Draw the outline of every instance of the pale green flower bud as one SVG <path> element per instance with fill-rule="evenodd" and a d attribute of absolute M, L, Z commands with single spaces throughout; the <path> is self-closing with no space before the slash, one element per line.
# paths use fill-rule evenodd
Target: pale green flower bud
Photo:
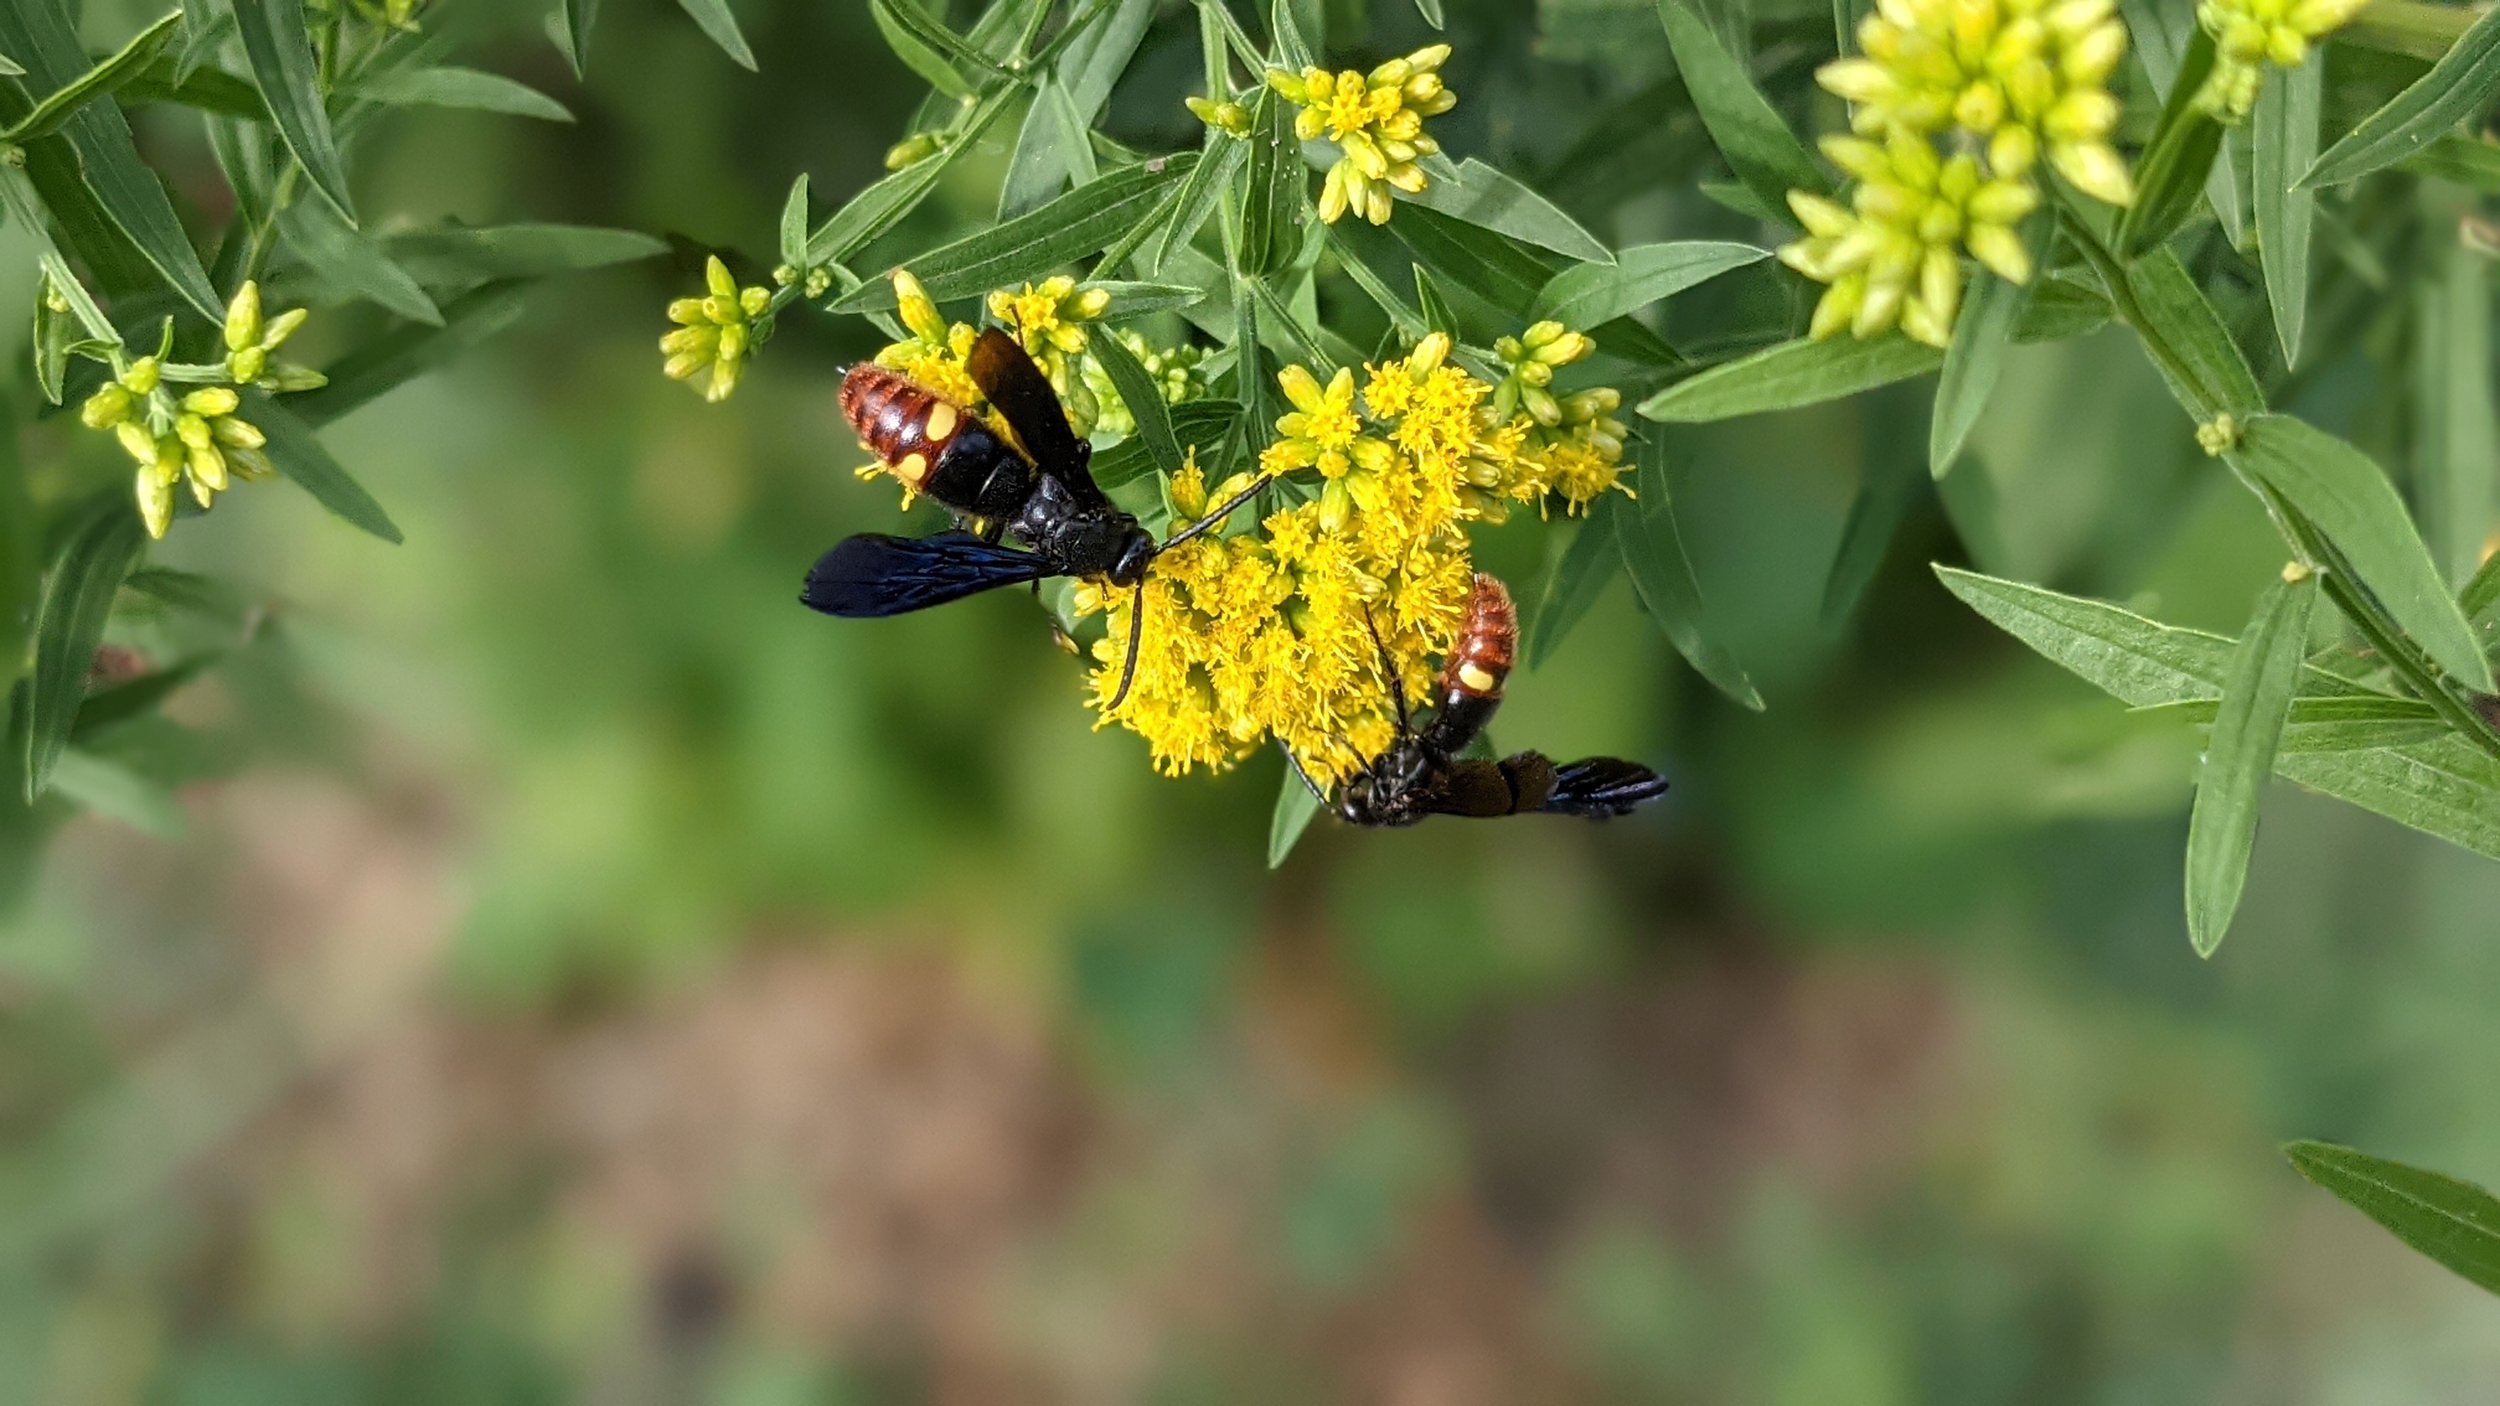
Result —
<path fill-rule="evenodd" d="M 265 351 L 274 351 L 294 334 L 310 317 L 309 310 L 298 308 L 289 310 L 270 320 L 264 330 L 258 346 Z"/>
<path fill-rule="evenodd" d="M 226 416 L 214 420 L 211 426 L 213 437 L 218 444 L 229 448 L 260 449 L 266 444 L 265 434 L 256 425 L 236 417 Z"/>
<path fill-rule="evenodd" d="M 277 393 L 292 393 L 317 389 L 328 384 L 328 378 L 320 371 L 287 363 L 279 363 L 268 375 L 260 379 L 260 383 L 267 389 Z"/>
<path fill-rule="evenodd" d="M 157 443 L 153 435 L 145 428 L 137 423 L 125 420 L 114 427 L 118 442 L 134 460 L 142 464 L 154 464 L 159 457 Z"/>
<path fill-rule="evenodd" d="M 183 397 L 180 403 L 187 412 L 206 418 L 213 418 L 232 414 L 239 407 L 240 397 L 233 389 L 223 386 L 210 386 L 194 391 Z"/>
<path fill-rule="evenodd" d="M 158 476 L 151 463 L 137 470 L 135 478 L 136 499 L 143 523 L 151 538 L 160 540 L 166 536 L 172 522 L 174 505 L 171 480 Z"/>
<path fill-rule="evenodd" d="M 83 403 L 80 410 L 80 421 L 90 429 L 103 430 L 125 423 L 134 401 L 129 391 L 117 383 L 107 382 Z"/>
<path fill-rule="evenodd" d="M 223 330 L 225 344 L 229 351 L 238 351 L 256 344 L 261 333 L 262 312 L 260 295 L 257 282 L 247 280 L 238 290 L 228 305 Z"/>
<path fill-rule="evenodd" d="M 145 356 L 135 361 L 118 377 L 120 384 L 135 395 L 144 396 L 150 394 L 158 387 L 161 376 L 161 364 L 156 356 Z"/>
<path fill-rule="evenodd" d="M 174 426 L 174 436 L 186 447 L 193 450 L 206 448 L 213 442 L 207 421 L 199 415 L 186 413 L 177 417 Z"/>
<path fill-rule="evenodd" d="M 717 255 L 708 256 L 705 271 L 707 287 L 714 298 L 734 302 L 738 292 L 738 286 L 728 267 Z"/>
<path fill-rule="evenodd" d="M 261 379 L 267 364 L 268 354 L 255 345 L 234 351 L 228 359 L 228 373 L 238 383 L 254 383 Z"/>

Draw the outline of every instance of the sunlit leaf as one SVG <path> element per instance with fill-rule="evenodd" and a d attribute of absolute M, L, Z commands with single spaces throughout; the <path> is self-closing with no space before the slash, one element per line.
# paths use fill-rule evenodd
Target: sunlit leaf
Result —
<path fill-rule="evenodd" d="M 352 227 L 356 222 L 347 177 L 324 103 L 303 0 L 231 0 L 251 73 L 281 136 L 319 192 Z"/>
<path fill-rule="evenodd" d="M 1436 155 L 1422 160 L 1429 179 L 1425 189 L 1407 199 L 1461 222 L 1497 232 L 1575 259 L 1604 263 L 1612 259 L 1612 252 L 1579 222 L 1521 181 L 1471 156 L 1456 164 Z"/>
<path fill-rule="evenodd" d="M 1241 196 L 1239 249 L 1235 265 L 1240 274 L 1256 277 L 1274 272 L 1288 265 L 1300 250 L 1305 230 L 1316 216 L 1310 193 L 1308 172 L 1293 134 L 1291 109 L 1275 91 L 1263 88 L 1251 107 L 1251 127 L 1244 141 L 1249 153 Z"/>
<path fill-rule="evenodd" d="M 2422 1169 L 2324 1142 L 2302 1141 L 2286 1144 L 2282 1150 L 2302 1176 L 2374 1220 L 2413 1249 L 2489 1292 L 2500 1293 L 2500 1201 L 2479 1186 Z"/>
<path fill-rule="evenodd" d="M 1615 508 L 1614 531 L 1625 567 L 1645 610 L 1687 662 L 1723 694 L 1752 711 L 1763 711 L 1765 703 L 1739 662 L 1705 632 L 1701 595 L 1682 544 L 1673 509 L 1664 442 L 1654 432 L 1641 444 L 1635 501 Z"/>
<path fill-rule="evenodd" d="M 778 229 L 778 252 L 782 262 L 798 270 L 806 265 L 808 236 L 809 176 L 803 172 L 795 178 L 785 201 Z"/>
<path fill-rule="evenodd" d="M 1940 478 L 1952 467 L 1994 388 L 2030 298 L 2032 284 L 2015 284 L 1983 268 L 1974 271 L 1942 365 L 1930 421 L 1928 464 L 1931 475 Z"/>
<path fill-rule="evenodd" d="M 2302 673 L 2310 618 L 2319 589 L 2316 576 L 2304 572 L 2297 581 L 2279 581 L 2268 588 L 2241 640 L 2235 646 L 2204 755 L 2190 819 L 2185 868 L 2186 913 L 2191 943 L 2200 956 L 2211 957 L 2225 935 L 2242 893 L 2263 790 L 2271 775 L 2292 699 Z"/>
<path fill-rule="evenodd" d="M 2307 189 L 2293 187 L 2292 178 L 2306 168 L 2316 153 L 2324 64 L 2321 54 L 2295 69 L 2268 69 L 2253 115 L 2253 189 L 2259 253 L 2270 306 L 2287 365 L 2297 362 L 2306 317 L 2315 198 Z"/>
<path fill-rule="evenodd" d="M 1320 803 L 1289 760 L 1285 769 L 1281 787 L 1272 816 L 1268 848 L 1268 868 L 1279 868 L 1290 854 L 1320 810 Z"/>
<path fill-rule="evenodd" d="M 1146 447 L 1158 473 L 1168 476 L 1179 471 L 1183 462 L 1183 450 L 1173 431 L 1169 410 L 1159 387 L 1116 335 L 1100 334 L 1091 339 L 1089 353 L 1106 372 L 1137 426 L 1137 437 Z"/>
<path fill-rule="evenodd" d="M 2164 339 L 2187 363 L 2197 382 L 2193 385 L 2171 384 L 2172 393 L 2202 419 L 2224 412 L 2245 416 L 2263 409 L 2265 399 L 2245 356 L 2218 313 L 2173 252 L 2163 248 L 2138 259 L 2126 273 L 2152 333 Z M 2171 368 L 2156 358 L 2155 367 L 2169 380 Z M 2219 394 L 2220 404 L 2210 403 L 2210 396 Z"/>
<path fill-rule="evenodd" d="M 144 547 L 145 535 L 135 506 L 123 493 L 111 493 L 87 504 L 71 523 L 51 561 L 35 624 L 33 669 L 29 679 L 24 770 L 26 799 L 30 802 L 41 795 L 71 736 L 96 648 L 100 645 L 114 596 Z"/>
<path fill-rule="evenodd" d="M 2414 494 L 2434 560 L 2447 580 L 2463 578 L 2478 565 L 2495 520 L 2495 463 L 2500 463 L 2500 424 L 2495 423 L 2488 258 L 2449 240 L 2440 240 L 2414 284 L 2414 354 L 2410 367 L 2415 418 Z"/>
<path fill-rule="evenodd" d="M 1680 73 L 1696 108 L 1729 167 L 1770 209 L 1784 211 L 1787 192 L 1793 188 L 1820 193 L 1830 190 L 1829 180 L 1798 138 L 1759 90 L 1741 57 L 1729 50 L 1693 0 L 1658 0 L 1658 8 Z"/>
<path fill-rule="evenodd" d="M 322 444 L 311 428 L 261 391 L 247 391 L 241 414 L 267 435 L 266 453 L 280 473 L 300 486 L 335 515 L 370 534 L 397 545 L 404 537 L 377 500 L 343 468 Z"/>
<path fill-rule="evenodd" d="M 423 106 L 473 110 L 571 123 L 573 115 L 564 105 L 527 85 L 495 73 L 453 66 L 385 70 L 357 84 L 355 96 L 388 105 Z"/>
<path fill-rule="evenodd" d="M 318 202 L 300 202 L 281 215 L 279 225 L 287 247 L 326 284 L 341 294 L 369 300 L 411 320 L 439 326 L 442 313 L 417 280 L 393 261 L 381 246 L 341 219 L 336 211 Z"/>
<path fill-rule="evenodd" d="M 757 70 L 757 63 L 726 0 L 679 0 L 680 7 L 692 17 L 709 39 L 735 62 L 751 71 Z"/>
<path fill-rule="evenodd" d="M 2320 530 L 2348 560 L 2364 586 L 2430 657 L 2457 679 L 2487 694 L 2495 689 L 2491 668 L 2391 483 L 2375 463 L 2352 446 L 2291 416 L 2259 415 L 2244 424 L 2233 461 L 2275 490 Z"/>
<path fill-rule="evenodd" d="M 1707 422 L 1816 404 L 1934 371 L 1942 366 L 1946 353 L 1900 335 L 1865 341 L 1845 336 L 1822 340 L 1801 339 L 1783 343 L 1707 371 L 1665 389 L 1640 404 L 1637 413 L 1649 419 L 1674 422 Z"/>
<path fill-rule="evenodd" d="M 1704 283 L 1720 274 L 1767 258 L 1770 251 L 1737 242 L 1686 241 L 1632 246 L 1605 262 L 1580 262 L 1553 276 L 1537 293 L 1528 321 L 1558 320 L 1573 328 L 1593 327 Z"/>
<path fill-rule="evenodd" d="M 2186 221 L 2207 189 L 2208 177 L 2222 144 L 2223 127 L 2195 98 L 2215 63 L 2213 39 L 2199 27 L 2188 41 L 2155 128 L 2136 170 L 2136 198 L 2119 219 L 2113 242 L 2122 258 L 2131 258 L 2165 242 Z"/>
<path fill-rule="evenodd" d="M 2302 187 L 2313 187 L 2350 181 L 2416 154 L 2489 106 L 2500 93 L 2500 11 L 2485 11 L 2431 69 L 2327 149 L 2298 181 Z"/>
<path fill-rule="evenodd" d="M 563 48 L 577 78 L 585 73 L 591 35 L 597 19 L 602 0 L 560 0 L 560 26 L 558 34 Z"/>
<path fill-rule="evenodd" d="M 487 226 L 455 226 L 407 231 L 384 238 L 379 246 L 390 262 L 429 289 L 461 289 L 492 281 L 533 278 L 557 273 L 582 271 L 655 257 L 668 251 L 665 242 L 636 231 L 584 226 L 533 223 Z"/>
<path fill-rule="evenodd" d="M 122 48 L 39 101 L 29 113 L 0 132 L 0 141 L 22 144 L 59 131 L 83 104 L 109 95 L 134 78 L 155 58 L 182 19 L 179 11 L 168 14 L 127 42 Z"/>
<path fill-rule="evenodd" d="M 1043 274 L 1109 245 L 1171 192 L 1200 159 L 1193 152 L 1114 170 L 1024 216 L 935 249 L 912 260 L 911 268 L 934 299 L 963 298 Z M 833 302 L 832 311 L 847 312 L 890 309 L 896 297 L 886 280 L 870 281 Z"/>

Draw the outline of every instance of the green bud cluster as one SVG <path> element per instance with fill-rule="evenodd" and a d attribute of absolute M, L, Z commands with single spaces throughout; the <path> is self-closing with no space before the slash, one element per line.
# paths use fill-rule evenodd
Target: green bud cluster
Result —
<path fill-rule="evenodd" d="M 706 264 L 707 296 L 676 299 L 669 304 L 666 316 L 679 327 L 659 338 L 666 376 L 689 383 L 702 376 L 705 400 L 716 403 L 727 398 L 734 390 L 753 351 L 769 336 L 775 296 L 762 286 L 739 287 L 726 265 L 715 255 Z"/>

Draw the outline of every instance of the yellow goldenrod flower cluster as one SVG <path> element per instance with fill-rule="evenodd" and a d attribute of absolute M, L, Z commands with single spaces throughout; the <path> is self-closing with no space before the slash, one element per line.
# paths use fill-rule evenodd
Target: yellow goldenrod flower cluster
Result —
<path fill-rule="evenodd" d="M 2112 0 L 1881 0 L 1859 28 L 1860 55 L 1826 64 L 1817 74 L 1822 86 L 1851 103 L 1854 137 L 1826 138 L 1823 151 L 1859 183 L 1847 205 L 1796 191 L 1789 199 L 1808 236 L 1780 251 L 1784 262 L 1830 287 L 1814 316 L 1813 335 L 1879 336 L 1897 326 L 1918 340 L 1944 346 L 1959 306 L 1963 253 L 2016 282 L 2028 279 L 2031 262 L 2014 228 L 2038 203 L 2037 169 L 2042 160 L 2079 191 L 2115 206 L 2133 202 L 2132 178 L 2110 139 L 2121 111 L 2107 84 L 2128 42 Z"/>
<path fill-rule="evenodd" d="M 1791 191 L 1788 201 L 1808 234 L 1778 251 L 1783 263 L 1830 287 L 1815 308 L 1809 334 L 1821 340 L 1846 330 L 1861 338 L 1878 336 L 1897 325 L 1913 339 L 1938 347 L 1948 346 L 1963 287 L 1962 250 L 2009 282 L 2028 282 L 2033 264 L 2015 226 L 2039 204 L 2036 188 L 2024 180 L 1987 179 L 1979 159 L 1965 152 L 1942 160 L 1929 140 L 1897 129 L 1881 144 L 1856 137 L 1830 136 L 1821 143 L 1827 155 L 1857 179 L 1850 208 L 1802 191 Z"/>
<path fill-rule="evenodd" d="M 1194 345 L 1157 349 L 1135 330 L 1123 329 L 1112 333 L 1153 381 L 1165 406 L 1176 406 L 1206 395 L 1206 380 L 1201 368 L 1204 352 Z M 1089 355 L 1082 360 L 1082 377 L 1095 402 L 1094 433 L 1125 437 L 1136 432 L 1135 419 L 1099 360 Z"/>
<path fill-rule="evenodd" d="M 1414 195 L 1429 184 L 1418 160 L 1439 151 L 1439 144 L 1423 131 L 1424 120 L 1454 108 L 1457 96 L 1444 85 L 1438 71 L 1452 50 L 1440 43 L 1382 63 L 1368 74 L 1310 68 L 1299 75 L 1271 68 L 1265 77 L 1272 90 L 1299 106 L 1294 132 L 1302 142 L 1325 138 L 1337 145 L 1342 155 L 1326 174 L 1318 207 L 1323 222 L 1334 223 L 1350 210 L 1377 226 L 1390 218 L 1392 189 Z M 1193 104 L 1202 119 L 1221 125 L 1221 104 L 1204 111 Z"/>
<path fill-rule="evenodd" d="M 1359 387 L 1350 367 L 1322 382 L 1308 367 L 1286 366 L 1278 380 L 1288 405 L 1258 468 L 1289 483 L 1317 478 L 1318 495 L 1270 514 L 1253 534 L 1199 537 L 1157 558 L 1147 580 L 1146 630 L 1136 678 L 1118 710 L 1108 710 L 1125 664 L 1132 597 L 1083 589 L 1079 605 L 1110 612 L 1092 687 L 1095 708 L 1146 738 L 1160 771 L 1230 767 L 1271 736 L 1283 741 L 1321 781 L 1339 779 L 1387 746 L 1394 724 L 1390 688 L 1380 666 L 1383 647 L 1410 697 L 1421 697 L 1464 607 L 1471 575 L 1465 523 L 1500 519 L 1512 503 L 1560 496 L 1574 512 L 1618 483 L 1624 426 L 1610 418 L 1621 397 L 1608 389 L 1553 395 L 1550 371 L 1586 356 L 1593 343 L 1553 323 L 1504 344 L 1512 372 L 1496 387 L 1454 363 L 1449 337 L 1431 333 L 1404 358 L 1367 366 Z M 1245 472 L 1208 491 L 1193 460 L 1170 486 L 1179 526 L 1252 481 Z"/>
<path fill-rule="evenodd" d="M 1078 434 L 1088 434 L 1095 422 L 1100 404 L 1081 373 L 1090 337 L 1089 324 L 1108 311 L 1112 294 L 1100 287 L 1080 288 L 1074 277 L 1059 275 L 1012 290 L 1001 289 L 990 293 L 985 302 L 991 318 L 1012 332 L 1049 378 Z"/>
<path fill-rule="evenodd" d="M 327 383 L 320 373 L 274 359 L 274 353 L 307 319 L 303 309 L 292 310 L 264 322 L 257 283 L 247 282 L 229 303 L 224 328 L 225 360 L 197 365 L 167 363 L 163 351 L 129 360 L 118 346 L 108 350 L 116 373 L 80 406 L 80 422 L 92 429 L 111 432 L 137 464 L 135 494 L 143 522 L 152 538 L 164 538 L 175 514 L 177 488 L 185 486 L 203 510 L 237 479 L 260 479 L 274 473 L 263 431 L 238 414 L 242 400 L 236 386 L 253 386 L 275 393 L 311 389 Z"/>
<path fill-rule="evenodd" d="M 678 299 L 668 304 L 667 315 L 678 327 L 660 338 L 665 373 L 672 379 L 691 382 L 704 376 L 702 391 L 707 402 L 723 401 L 734 391 L 751 353 L 768 334 L 774 299 L 772 291 L 760 286 L 739 287 L 726 265 L 715 255 L 706 262 L 707 297 Z"/>
<path fill-rule="evenodd" d="M 2347 24 L 2369 0 L 2202 0 L 2197 9 L 2198 22 L 2215 40 L 2215 63 L 2196 102 L 2224 123 L 2237 124 L 2251 112 L 2267 63 L 2291 69 L 2306 61 L 2312 43 Z"/>

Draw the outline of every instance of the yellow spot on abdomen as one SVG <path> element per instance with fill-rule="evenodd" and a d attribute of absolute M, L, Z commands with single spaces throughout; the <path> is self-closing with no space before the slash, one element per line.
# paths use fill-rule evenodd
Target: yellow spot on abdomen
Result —
<path fill-rule="evenodd" d="M 922 486 L 929 474 L 929 462 L 926 455 L 916 451 L 907 455 L 893 466 L 894 475 L 906 484 L 916 489 Z"/>
<path fill-rule="evenodd" d="M 959 418 L 956 408 L 949 403 L 939 402 L 930 409 L 925 422 L 923 434 L 925 439 L 933 443 L 941 443 L 950 437 L 957 427 Z"/>
<path fill-rule="evenodd" d="M 1498 687 L 1500 680 L 1494 675 L 1472 662 L 1462 662 L 1458 672 L 1458 680 L 1467 689 L 1480 694 L 1490 694 Z"/>

